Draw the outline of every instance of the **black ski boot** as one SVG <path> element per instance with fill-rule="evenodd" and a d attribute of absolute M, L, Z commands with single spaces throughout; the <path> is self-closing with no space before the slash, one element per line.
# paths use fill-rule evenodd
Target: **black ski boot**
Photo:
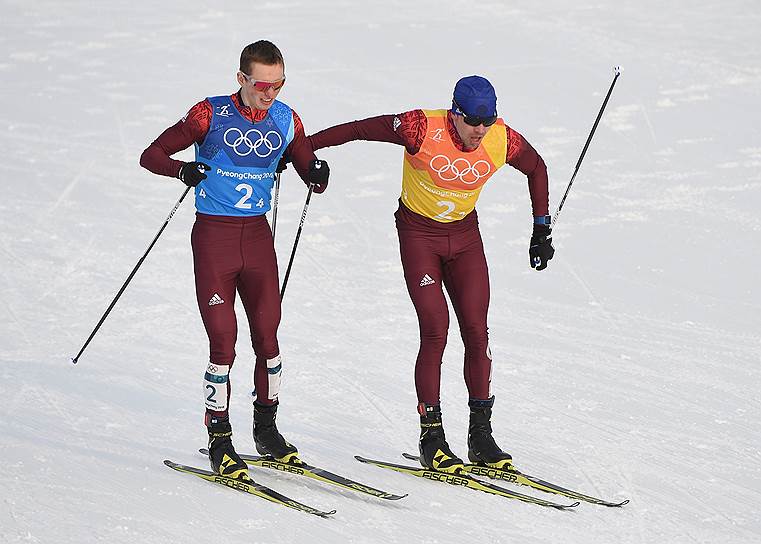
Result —
<path fill-rule="evenodd" d="M 419 443 L 420 459 L 421 464 L 428 469 L 455 474 L 460 472 L 463 467 L 463 461 L 452 452 L 446 441 L 442 423 L 440 405 L 427 405 L 421 402 L 417 408 L 420 415 L 421 434 Z"/>
<path fill-rule="evenodd" d="M 248 467 L 235 451 L 231 441 L 232 434 L 231 425 L 228 418 L 221 418 L 209 417 L 207 420 L 207 428 L 209 436 L 209 443 L 208 447 L 210 464 L 213 471 L 221 475 L 239 479 L 247 479 L 248 475 L 247 471 Z"/>
<path fill-rule="evenodd" d="M 284 439 L 278 430 L 275 421 L 278 404 L 266 405 L 254 402 L 254 419 L 253 432 L 256 449 L 260 455 L 268 455 L 282 462 L 294 462 L 298 461 L 298 453 L 297 448 Z"/>
<path fill-rule="evenodd" d="M 468 457 L 471 462 L 496 468 L 507 469 L 512 467 L 512 456 L 505 452 L 496 444 L 492 434 L 492 428 L 490 422 L 494 400 L 494 395 L 490 399 L 484 400 L 471 399 L 469 403 L 470 411 L 470 419 L 468 433 Z"/>

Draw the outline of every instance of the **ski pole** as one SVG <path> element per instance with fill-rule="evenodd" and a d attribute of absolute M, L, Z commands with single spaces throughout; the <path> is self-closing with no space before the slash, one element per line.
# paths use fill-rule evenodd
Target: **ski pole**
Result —
<path fill-rule="evenodd" d="M 89 336 L 82 347 L 74 358 L 72 358 L 72 363 L 77 364 L 79 358 L 87 347 L 107 317 L 143 262 L 174 215 L 185 197 L 191 188 L 189 185 L 184 191 L 179 199 L 174 206 L 159 230 L 143 255 L 139 260 L 129 275 Z"/>
<path fill-rule="evenodd" d="M 273 211 L 272 232 L 273 242 L 275 238 L 277 215 L 278 201 L 279 197 L 280 181 L 280 172 L 275 173 L 275 190 L 273 202 Z"/>
<path fill-rule="evenodd" d="M 302 214 L 292 250 L 280 294 L 282 302 L 294 259 L 299 239 L 302 231 L 311 197 L 314 189 L 314 184 L 310 184 Z"/>
<path fill-rule="evenodd" d="M 600 120 L 603 114 L 605 108 L 613 90 L 615 83 L 623 70 L 621 66 L 615 66 L 613 69 L 614 73 L 614 77 L 606 96 L 584 146 L 576 165 L 572 176 L 559 205 L 552 219 L 552 227 L 554 227 L 564 203 L 569 193 L 571 187 L 578 172 L 586 152 Z"/>

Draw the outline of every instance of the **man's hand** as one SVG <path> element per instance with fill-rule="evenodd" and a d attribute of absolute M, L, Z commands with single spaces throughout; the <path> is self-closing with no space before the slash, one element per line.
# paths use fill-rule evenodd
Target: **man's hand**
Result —
<path fill-rule="evenodd" d="M 541 224 L 535 224 L 533 228 L 533 233 L 531 237 L 529 251 L 530 261 L 531 267 L 539 271 L 543 270 L 547 267 L 548 261 L 553 258 L 555 251 L 552 245 L 551 225 Z"/>
<path fill-rule="evenodd" d="M 316 159 L 310 163 L 308 175 L 308 185 L 314 185 L 314 192 L 319 194 L 324 192 L 327 188 L 330 170 L 327 161 Z"/>
<path fill-rule="evenodd" d="M 178 177 L 183 183 L 190 187 L 195 187 L 205 179 L 207 178 L 205 172 L 211 170 L 210 166 L 204 163 L 195 161 L 186 163 L 181 167 L 179 172 Z"/>
<path fill-rule="evenodd" d="M 290 157 L 286 154 L 284 153 L 281 157 L 278 164 L 276 168 L 276 173 L 279 174 L 286 170 L 288 162 L 290 162 Z"/>

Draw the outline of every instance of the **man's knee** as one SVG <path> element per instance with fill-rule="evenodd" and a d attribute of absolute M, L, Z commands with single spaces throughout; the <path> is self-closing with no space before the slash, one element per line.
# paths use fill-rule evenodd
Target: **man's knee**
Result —
<path fill-rule="evenodd" d="M 236 333 L 231 333 L 221 334 L 217 333 L 210 340 L 210 361 L 217 363 L 217 364 L 232 365 L 236 355 L 235 351 Z"/>
<path fill-rule="evenodd" d="M 428 326 L 424 328 L 421 327 L 420 335 L 421 341 L 421 348 L 428 350 L 444 351 L 447 341 L 448 327 L 432 327 Z"/>

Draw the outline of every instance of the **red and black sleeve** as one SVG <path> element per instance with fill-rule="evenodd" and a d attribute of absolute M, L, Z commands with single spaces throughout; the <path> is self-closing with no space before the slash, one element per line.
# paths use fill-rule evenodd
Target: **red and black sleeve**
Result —
<path fill-rule="evenodd" d="M 508 144 L 506 162 L 527 176 L 530 196 L 532 204 L 533 216 L 537 217 L 549 214 L 549 190 L 547 168 L 542 158 L 538 153 L 521 134 L 506 125 Z"/>
<path fill-rule="evenodd" d="M 420 148 L 427 129 L 427 120 L 422 110 L 414 110 L 396 115 L 383 115 L 337 125 L 321 131 L 308 137 L 310 143 L 313 150 L 334 146 L 357 140 L 386 142 L 404 146 L 410 154 L 415 154 Z"/>
<path fill-rule="evenodd" d="M 149 147 L 144 150 L 140 158 L 140 165 L 155 174 L 173 177 L 177 177 L 183 161 L 171 159 L 171 155 L 188 148 L 195 143 L 201 144 L 205 138 L 210 126 L 213 110 L 211 105 L 207 100 L 203 100 L 192 107 L 185 117 L 172 126 L 166 129 Z"/>

